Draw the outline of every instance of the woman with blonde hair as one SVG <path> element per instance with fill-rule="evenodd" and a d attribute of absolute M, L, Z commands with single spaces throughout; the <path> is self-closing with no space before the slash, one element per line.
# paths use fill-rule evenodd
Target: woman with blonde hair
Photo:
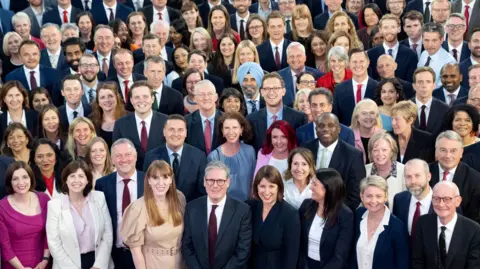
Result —
<path fill-rule="evenodd" d="M 93 179 L 93 185 L 95 185 L 96 180 L 111 173 L 115 171 L 115 168 L 112 162 L 110 153 L 109 148 L 107 144 L 103 138 L 99 137 L 95 137 L 88 143 L 87 147 L 85 160 L 89 168 L 92 173 Z"/>
<path fill-rule="evenodd" d="M 4 79 L 6 75 L 12 71 L 23 65 L 19 52 L 19 47 L 22 41 L 22 37 L 17 33 L 12 31 L 5 34 L 3 38 L 3 42 L 2 46 L 3 52 L 6 57 L 2 59 L 2 69 L 3 71 L 2 76 Z"/>
<path fill-rule="evenodd" d="M 301 147 L 297 147 L 290 152 L 288 158 L 288 169 L 284 173 L 284 200 L 297 209 L 300 207 L 304 200 L 312 197 L 312 191 L 310 187 L 311 179 L 315 177 L 315 163 L 311 150 Z"/>
<path fill-rule="evenodd" d="M 134 202 L 125 210 L 120 229 L 120 234 L 124 241 L 131 251 L 134 263 L 136 268 L 145 268 L 180 269 L 185 267 L 180 250 L 181 246 L 181 239 L 184 227 L 183 218 L 185 210 L 186 200 L 183 194 L 177 190 L 173 171 L 169 164 L 162 160 L 157 160 L 151 164 L 145 174 L 144 181 L 144 196 L 138 199 Z"/>
<path fill-rule="evenodd" d="M 350 18 L 345 12 L 341 11 L 337 11 L 330 17 L 325 28 L 330 35 L 332 35 L 336 32 L 341 31 L 348 33 L 351 37 L 351 48 L 363 48 L 363 44 L 358 38 L 355 26 L 353 22 Z"/>
<path fill-rule="evenodd" d="M 309 93 L 313 90 L 306 88 L 299 88 L 295 96 L 294 106 L 293 104 L 294 109 L 298 110 L 302 112 L 307 116 L 308 122 L 312 122 L 313 118 L 308 100 Z"/>
<path fill-rule="evenodd" d="M 268 35 L 267 30 L 267 25 L 265 19 L 260 16 L 260 15 L 251 13 L 248 20 L 246 25 L 247 33 L 247 38 L 253 42 L 256 46 L 260 45 L 263 41 L 267 39 Z"/>
<path fill-rule="evenodd" d="M 196 27 L 193 31 L 190 38 L 190 51 L 197 50 L 199 50 L 204 51 L 207 57 L 207 62 L 209 62 L 213 57 L 213 47 L 211 35 L 209 33 L 205 28 L 201 27 Z"/>
<path fill-rule="evenodd" d="M 66 145 L 66 149 L 72 158 L 73 160 L 80 159 L 84 159 L 87 155 L 87 146 L 92 138 L 96 137 L 96 133 L 95 128 L 92 122 L 88 118 L 82 117 L 76 117 L 71 123 L 69 127 L 67 141 Z"/>
<path fill-rule="evenodd" d="M 292 31 L 286 34 L 285 37 L 286 39 L 299 42 L 305 46 L 306 46 L 308 39 L 313 32 L 314 31 L 312 17 L 309 8 L 304 3 L 300 5 L 296 5 L 293 9 L 292 14 Z"/>
<path fill-rule="evenodd" d="M 254 62 L 258 64 L 260 64 L 258 53 L 258 52 L 255 45 L 252 41 L 248 40 L 242 40 L 238 45 L 235 53 L 234 62 L 234 67 L 232 77 L 232 85 L 236 85 L 241 83 L 238 80 L 237 72 L 239 68 L 243 63 L 248 62 Z"/>

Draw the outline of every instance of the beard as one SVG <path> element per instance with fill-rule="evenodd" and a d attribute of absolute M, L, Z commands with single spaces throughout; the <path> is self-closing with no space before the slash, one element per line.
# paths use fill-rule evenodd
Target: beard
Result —
<path fill-rule="evenodd" d="M 254 86 L 242 86 L 242 90 L 245 95 L 246 96 L 250 99 L 253 99 L 254 97 L 258 92 L 258 87 Z"/>
<path fill-rule="evenodd" d="M 427 186 L 426 185 L 424 186 L 413 186 L 407 187 L 408 191 L 415 197 L 417 197 L 425 190 Z"/>

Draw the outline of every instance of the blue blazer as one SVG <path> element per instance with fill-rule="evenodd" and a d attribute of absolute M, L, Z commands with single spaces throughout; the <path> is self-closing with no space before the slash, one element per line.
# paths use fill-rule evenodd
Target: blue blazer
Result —
<path fill-rule="evenodd" d="M 65 69 L 70 67 L 69 66 L 66 61 L 63 48 L 61 48 L 60 54 L 59 56 L 56 70 L 59 72 L 61 72 Z M 48 49 L 44 49 L 41 51 L 40 58 L 40 64 L 48 67 L 53 68 L 51 64 L 47 50 Z"/>
<path fill-rule="evenodd" d="M 279 71 L 279 70 L 287 67 L 288 66 L 287 61 L 286 50 L 289 44 L 290 44 L 290 40 L 284 39 L 282 52 L 281 59 L 281 67 L 279 68 L 276 66 L 272 47 L 269 39 L 268 39 L 264 41 L 264 42 L 257 46 L 257 49 L 260 60 L 260 64 L 264 71 L 270 72 Z"/>
<path fill-rule="evenodd" d="M 410 269 L 410 253 L 408 236 L 408 232 L 403 222 L 391 213 L 389 221 L 389 224 L 384 226 L 384 231 L 379 236 L 375 246 L 372 269 Z M 360 236 L 360 224 L 362 217 L 366 210 L 364 207 L 359 207 L 356 212 L 354 249 L 352 257 L 352 269 L 358 269 L 357 260 L 356 246 Z"/>
<path fill-rule="evenodd" d="M 335 90 L 333 108 L 333 113 L 339 118 L 340 122 L 345 125 L 350 126 L 353 111 L 356 105 L 353 86 L 351 79 L 336 85 Z M 370 99 L 374 99 L 375 91 L 379 82 L 369 77 L 368 80 L 365 94 L 363 99 L 369 98 Z"/>
<path fill-rule="evenodd" d="M 14 14 L 12 11 L 0 8 L 0 21 L 2 28 L 3 35 L 4 35 L 9 32 L 13 31 L 12 20 L 12 18 Z"/>
<path fill-rule="evenodd" d="M 40 82 L 37 81 L 37 86 L 41 86 L 47 89 L 52 97 L 52 101 L 55 97 L 53 94 L 59 85 L 58 76 L 58 71 L 52 68 L 45 66 L 41 65 L 39 66 L 40 78 Z M 7 75 L 5 79 L 7 81 L 17 80 L 22 83 L 25 88 L 30 91 L 32 90 L 29 85 L 24 70 L 23 66 L 22 68 L 18 68 L 14 70 Z"/>
<path fill-rule="evenodd" d="M 459 63 L 465 60 L 470 58 L 471 52 L 466 41 L 463 41 L 463 44 L 461 53 Z M 450 53 L 448 45 L 448 41 L 446 38 L 442 44 L 442 46 L 446 51 Z"/>
<path fill-rule="evenodd" d="M 396 59 L 395 60 L 398 66 L 395 72 L 395 77 L 411 82 L 413 81 L 413 74 L 417 67 L 418 62 L 418 58 L 416 53 L 411 49 L 403 45 L 399 44 L 399 46 Z M 370 61 L 370 69 L 369 67 L 370 74 L 373 79 L 379 80 L 380 77 L 377 71 L 377 61 L 380 56 L 387 53 L 382 45 L 368 50 L 368 54 Z"/>
<path fill-rule="evenodd" d="M 392 213 L 404 223 L 406 228 L 408 228 L 408 222 L 409 208 L 412 195 L 409 191 L 402 191 L 404 192 L 397 193 L 394 197 L 394 202 L 393 206 Z M 431 205 L 429 209 L 428 214 L 430 214 L 434 213 L 433 206 Z"/>
<path fill-rule="evenodd" d="M 314 129 L 313 125 L 314 126 L 313 122 L 310 122 L 296 129 L 297 144 L 299 145 L 303 145 L 315 139 Z M 347 126 L 340 124 L 340 128 L 341 128 L 339 135 L 340 139 L 341 139 L 349 144 L 353 146 L 355 146 L 355 142 L 354 135 L 353 131 Z"/>
<path fill-rule="evenodd" d="M 441 101 L 446 102 L 446 97 L 443 90 L 443 87 L 439 87 L 433 91 L 433 97 Z M 468 95 L 469 89 L 462 86 L 460 86 L 460 90 L 455 100 L 457 100 L 460 98 L 464 97 L 468 97 Z M 455 101 L 454 102 L 455 104 Z"/>
<path fill-rule="evenodd" d="M 205 188 L 203 184 L 204 180 L 204 171 L 207 163 L 205 153 L 198 149 L 185 143 L 183 145 L 182 154 L 180 158 L 180 165 L 178 178 L 175 178 L 176 187 L 185 195 L 187 203 L 188 202 L 206 194 Z M 146 171 L 152 162 L 156 160 L 164 160 L 169 164 L 171 164 L 166 145 L 162 145 L 148 152 L 145 157 L 143 170 Z"/>
<path fill-rule="evenodd" d="M 63 130 L 67 131 L 68 132 L 69 127 L 69 123 L 67 114 L 66 109 L 66 104 L 58 108 L 60 115 L 60 121 L 62 125 Z M 92 108 L 91 107 L 88 103 L 83 103 L 82 101 L 82 104 L 84 112 L 84 117 L 86 117 L 88 118 L 92 112 Z"/>
<path fill-rule="evenodd" d="M 113 240 L 115 241 L 117 237 L 117 203 L 116 184 L 117 172 L 114 172 L 101 178 L 96 181 L 95 186 L 95 190 L 100 191 L 104 193 L 109 213 L 112 221 L 113 231 Z M 145 174 L 141 171 L 137 171 L 137 198 L 143 197 L 144 192 L 144 178 Z M 115 247 L 115 242 L 113 246 Z"/>
<path fill-rule="evenodd" d="M 95 20 L 97 25 L 102 24 L 108 25 L 109 21 L 108 19 L 110 15 L 111 14 L 106 14 L 105 10 L 101 1 L 97 1 L 100 3 L 96 4 L 92 4 L 92 9 L 91 11 Z M 121 4 L 117 2 L 117 5 L 114 19 L 121 19 L 121 20 L 126 22 L 129 14 L 133 12 L 133 9 L 125 5 Z"/>
<path fill-rule="evenodd" d="M 460 72 L 461 73 L 463 77 L 462 84 L 463 87 L 470 88 L 468 76 L 469 69 L 473 64 L 470 57 L 460 62 L 459 66 Z"/>
<path fill-rule="evenodd" d="M 43 18 L 43 24 L 50 23 L 56 24 L 60 26 L 63 24 L 63 15 L 61 18 L 58 8 L 54 8 L 44 13 Z M 77 22 L 76 21 L 77 16 L 84 10 L 72 6 L 71 12 L 70 13 L 69 22 L 73 23 Z"/>
<path fill-rule="evenodd" d="M 286 89 L 286 93 L 283 98 L 283 104 L 292 107 L 295 99 L 296 87 L 296 82 L 293 81 L 291 70 L 290 66 L 287 67 L 277 72 L 281 75 L 280 76 L 284 79 Z M 306 66 L 305 67 L 305 71 L 311 72 L 314 75 L 315 81 L 320 77 L 324 75 L 324 74 L 317 69 Z"/>
<path fill-rule="evenodd" d="M 253 13 L 258 14 L 259 5 L 257 1 L 256 3 L 252 3 L 252 4 L 249 8 L 249 12 Z M 277 2 L 273 1 L 271 1 L 271 7 L 272 11 L 275 10 L 279 10 L 279 7 Z"/>
<path fill-rule="evenodd" d="M 324 12 L 314 17 L 313 20 L 314 27 L 315 29 L 324 30 L 330 17 L 328 12 L 328 8 L 327 11 Z M 359 25 L 358 20 L 359 20 L 357 16 L 356 15 L 345 10 L 342 10 L 347 13 L 347 14 L 350 18 L 354 24 L 356 29 L 359 30 Z"/>
<path fill-rule="evenodd" d="M 423 1 L 421 0 L 410 0 L 412 1 L 408 2 L 404 12 L 404 14 L 411 10 L 415 10 L 418 11 L 423 14 Z"/>

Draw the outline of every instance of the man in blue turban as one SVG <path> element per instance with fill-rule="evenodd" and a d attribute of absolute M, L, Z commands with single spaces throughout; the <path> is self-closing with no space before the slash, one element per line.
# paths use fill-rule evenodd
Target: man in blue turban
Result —
<path fill-rule="evenodd" d="M 264 102 L 261 98 L 259 93 L 259 89 L 264 75 L 264 72 L 260 65 L 254 62 L 248 62 L 241 65 L 238 69 L 237 74 L 238 80 L 243 92 L 247 107 L 247 113 L 250 114 L 259 110 L 265 106 Z"/>

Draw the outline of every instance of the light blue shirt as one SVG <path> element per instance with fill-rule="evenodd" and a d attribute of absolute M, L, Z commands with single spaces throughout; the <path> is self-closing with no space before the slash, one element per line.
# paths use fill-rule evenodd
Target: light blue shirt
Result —
<path fill-rule="evenodd" d="M 91 88 L 87 87 L 83 82 L 82 85 L 84 92 L 84 96 L 88 103 L 92 103 L 96 97 L 97 92 L 96 89 L 98 84 L 98 80 L 97 83 Z M 89 97 L 89 93 L 90 89 L 93 89 L 92 94 L 93 92 L 93 100 L 90 100 Z"/>
<path fill-rule="evenodd" d="M 429 55 L 427 50 L 423 51 L 420 57 L 417 67 L 421 67 L 425 65 L 429 56 L 431 57 L 431 59 L 429 65 L 434 71 L 436 75 L 436 86 L 438 87 L 442 85 L 440 78 L 441 69 L 445 64 L 452 63 L 456 63 L 456 61 L 454 57 L 443 48 L 442 47 L 433 55 Z"/>
<path fill-rule="evenodd" d="M 8 0 L 0 0 L 1 4 L 2 4 L 2 8 L 6 10 L 9 10 L 10 8 L 10 2 L 12 1 Z"/>
<path fill-rule="evenodd" d="M 263 10 L 259 2 L 258 5 L 258 15 L 262 17 L 262 18 L 266 20 L 268 16 L 272 11 L 273 9 L 272 10 L 272 5 L 270 1 L 269 2 L 269 6 L 268 10 Z"/>
<path fill-rule="evenodd" d="M 210 121 L 211 131 L 211 137 L 213 140 L 214 129 L 215 121 L 216 109 L 215 111 L 212 115 L 212 116 L 207 119 Z M 204 133 L 206 126 L 206 122 L 207 118 L 202 115 L 199 110 L 199 113 L 201 118 L 202 124 L 202 129 Z"/>
<path fill-rule="evenodd" d="M 183 144 L 182 146 L 179 150 L 175 152 L 170 149 L 167 144 L 167 146 L 166 147 L 170 162 L 170 164 L 173 168 L 173 163 L 175 156 L 174 158 L 173 153 L 177 153 L 178 155 L 177 159 L 178 159 L 180 165 L 181 159 L 181 158 L 183 150 Z"/>
<path fill-rule="evenodd" d="M 284 119 L 283 118 L 283 107 L 277 114 L 273 114 L 267 109 L 266 108 L 267 114 L 267 130 L 273 122 L 273 116 L 277 115 L 276 116 L 276 121 Z"/>

